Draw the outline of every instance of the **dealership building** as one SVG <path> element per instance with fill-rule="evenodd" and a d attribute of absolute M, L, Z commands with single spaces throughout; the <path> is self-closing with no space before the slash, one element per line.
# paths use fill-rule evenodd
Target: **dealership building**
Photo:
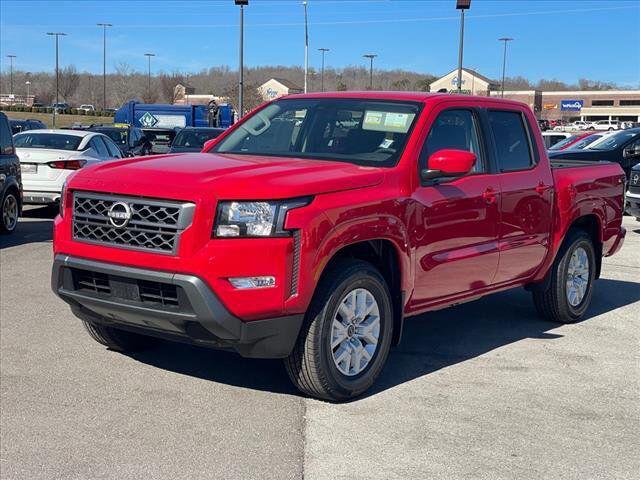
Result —
<path fill-rule="evenodd" d="M 614 120 L 640 122 L 640 90 L 600 90 L 566 91 L 512 90 L 504 92 L 504 97 L 526 103 L 532 108 L 538 117 L 547 119 L 582 120 L 592 121 L 599 120 Z M 462 74 L 462 94 L 468 94 L 486 96 L 502 96 L 500 89 L 500 82 L 486 77 L 473 70 L 464 68 Z M 457 93 L 457 70 L 453 70 L 430 84 L 430 91 Z"/>

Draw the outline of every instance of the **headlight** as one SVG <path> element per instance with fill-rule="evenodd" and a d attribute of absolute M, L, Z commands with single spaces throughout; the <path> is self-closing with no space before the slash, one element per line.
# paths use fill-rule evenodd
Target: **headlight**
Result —
<path fill-rule="evenodd" d="M 219 238 L 250 237 L 274 237 L 289 236 L 290 232 L 284 230 L 285 214 L 292 209 L 310 204 L 310 198 L 299 199 L 280 201 L 234 201 L 220 202 L 214 225 L 214 236 Z"/>

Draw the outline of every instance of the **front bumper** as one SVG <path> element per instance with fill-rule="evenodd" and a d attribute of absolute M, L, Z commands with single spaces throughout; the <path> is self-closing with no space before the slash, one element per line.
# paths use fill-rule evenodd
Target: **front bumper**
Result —
<path fill-rule="evenodd" d="M 71 306 L 73 313 L 82 319 L 144 334 L 218 348 L 232 348 L 245 357 L 258 358 L 283 358 L 289 355 L 296 341 L 303 320 L 304 314 L 244 322 L 229 312 L 203 280 L 196 276 L 129 267 L 94 261 L 58 254 L 54 260 L 51 283 L 53 291 Z"/>
<path fill-rule="evenodd" d="M 37 191 L 26 191 L 26 189 L 23 193 L 23 204 L 35 204 L 46 205 L 58 203 L 60 199 L 61 193 L 59 192 Z"/>

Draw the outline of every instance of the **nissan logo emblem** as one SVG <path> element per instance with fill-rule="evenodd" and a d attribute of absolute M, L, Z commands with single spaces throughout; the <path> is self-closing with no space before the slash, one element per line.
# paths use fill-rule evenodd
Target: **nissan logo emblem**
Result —
<path fill-rule="evenodd" d="M 120 228 L 125 228 L 131 219 L 132 215 L 130 206 L 126 203 L 118 201 L 112 204 L 108 211 L 109 222 L 115 227 Z"/>

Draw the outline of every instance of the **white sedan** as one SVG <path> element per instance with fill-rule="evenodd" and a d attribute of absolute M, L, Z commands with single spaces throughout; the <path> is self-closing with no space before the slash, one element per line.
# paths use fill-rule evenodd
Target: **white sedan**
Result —
<path fill-rule="evenodd" d="M 122 152 L 110 138 L 103 134 L 89 131 L 69 130 L 48 130 L 44 129 L 27 131 L 16 134 L 13 138 L 17 154 L 20 160 L 23 188 L 23 204 L 53 204 L 59 201 L 64 181 L 74 171 L 91 164 L 108 160 L 123 158 Z"/>

